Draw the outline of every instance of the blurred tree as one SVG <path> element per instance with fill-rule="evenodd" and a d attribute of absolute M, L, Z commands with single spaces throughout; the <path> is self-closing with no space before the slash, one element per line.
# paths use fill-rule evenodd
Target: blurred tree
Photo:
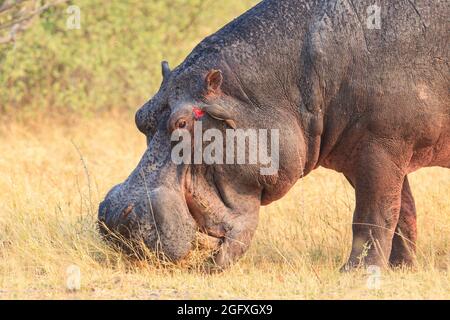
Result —
<path fill-rule="evenodd" d="M 0 113 L 18 114 L 25 112 L 66 112 L 89 113 L 113 109 L 134 110 L 147 100 L 158 89 L 161 79 L 160 60 L 168 60 L 172 68 L 181 62 L 197 43 L 256 3 L 256 0 L 231 0 L 224 2 L 211 0 L 27 0 L 0 0 L 0 37 L 3 43 L 0 47 Z M 80 28 L 70 28 L 68 22 L 71 17 L 69 6 L 76 6 L 80 13 Z"/>
<path fill-rule="evenodd" d="M 53 6 L 69 1 L 67 0 L 41 1 L 37 0 L 0 0 L 0 44 L 2 44 L 15 41 L 18 34 L 30 27 L 37 16 Z"/>

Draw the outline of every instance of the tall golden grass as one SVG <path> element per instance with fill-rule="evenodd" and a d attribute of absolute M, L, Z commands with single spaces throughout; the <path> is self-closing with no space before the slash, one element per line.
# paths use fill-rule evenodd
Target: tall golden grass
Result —
<path fill-rule="evenodd" d="M 450 298 L 450 171 L 438 168 L 424 169 L 411 175 L 410 179 L 417 203 L 419 226 L 418 265 L 416 270 L 387 270 L 382 272 L 379 290 L 366 285 L 370 275 L 364 270 L 343 275 L 337 271 L 349 252 L 351 241 L 351 219 L 354 202 L 353 190 L 342 175 L 321 168 L 299 182 L 285 198 L 261 210 L 259 227 L 250 250 L 240 262 L 222 274 L 208 275 L 185 265 L 162 265 L 153 260 L 143 261 L 129 259 L 103 242 L 96 230 L 96 211 L 99 202 L 112 185 L 123 180 L 136 165 L 145 148 L 144 137 L 133 127 L 133 114 L 105 114 L 91 119 L 53 119 L 49 117 L 27 122 L 3 121 L 0 129 L 0 299 L 62 298 L 67 299 L 89 298 L 194 299 L 264 298 L 287 299 L 331 299 Z M 66 290 L 66 268 L 73 264 L 81 268 L 81 290 L 73 292 Z"/>

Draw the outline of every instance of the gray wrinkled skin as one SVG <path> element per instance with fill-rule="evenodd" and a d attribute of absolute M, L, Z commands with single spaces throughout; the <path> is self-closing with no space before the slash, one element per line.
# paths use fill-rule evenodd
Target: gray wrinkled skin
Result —
<path fill-rule="evenodd" d="M 148 147 L 141 161 L 125 182 L 115 187 L 100 206 L 98 219 L 111 230 L 130 238 L 142 238 L 151 249 L 160 246 L 164 254 L 175 261 L 181 259 L 190 251 L 197 230 L 221 241 L 214 260 L 218 268 L 226 267 L 243 255 L 249 246 L 257 225 L 259 207 L 281 198 L 297 180 L 321 165 L 343 173 L 356 190 L 356 206 L 354 215 L 352 251 L 345 269 L 362 264 L 383 265 L 413 264 L 416 238 L 416 210 L 407 177 L 409 173 L 422 167 L 439 166 L 450 168 L 450 115 L 448 49 L 449 38 L 446 23 L 450 13 L 447 1 L 377 1 L 381 8 L 381 30 L 366 28 L 367 7 L 373 4 L 373 0 L 339 1 L 266 0 L 261 3 L 200 43 L 179 67 L 171 71 L 164 65 L 164 80 L 158 93 L 136 113 L 136 125 L 147 136 Z M 191 130 L 195 120 L 192 114 L 192 106 L 200 106 L 209 114 L 202 119 L 204 129 L 215 127 L 224 131 L 230 124 L 240 128 L 280 129 L 280 169 L 275 176 L 260 176 L 259 165 L 175 165 L 170 161 L 170 134 L 183 119 L 187 129 Z M 368 246 L 367 254 L 360 260 L 363 249 Z"/>

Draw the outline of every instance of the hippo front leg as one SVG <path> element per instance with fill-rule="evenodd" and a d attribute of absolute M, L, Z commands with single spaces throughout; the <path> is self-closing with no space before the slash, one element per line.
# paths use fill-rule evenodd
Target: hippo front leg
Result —
<path fill-rule="evenodd" d="M 348 261 L 342 269 L 343 271 L 362 266 L 375 265 L 383 267 L 388 266 L 394 232 L 398 222 L 401 204 L 401 194 L 405 174 L 398 157 L 397 157 L 386 150 L 395 150 L 395 148 L 388 148 L 382 143 L 369 142 L 361 149 L 354 172 L 345 174 L 352 181 L 355 187 L 356 197 L 356 206 L 353 219 L 352 229 L 353 233 L 352 250 Z"/>

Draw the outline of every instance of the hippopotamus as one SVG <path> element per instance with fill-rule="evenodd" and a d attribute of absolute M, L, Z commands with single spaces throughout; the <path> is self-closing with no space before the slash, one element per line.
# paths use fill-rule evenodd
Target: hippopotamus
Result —
<path fill-rule="evenodd" d="M 375 3 L 371 0 L 265 0 L 199 43 L 180 65 L 171 70 L 167 62 L 162 62 L 162 83 L 157 93 L 136 112 L 135 121 L 138 129 L 146 136 L 147 148 L 136 168 L 124 182 L 111 189 L 99 207 L 98 217 L 102 234 L 119 236 L 130 241 L 141 241 L 145 246 L 175 262 L 184 258 L 192 251 L 199 233 L 215 246 L 213 260 L 216 270 L 222 270 L 237 261 L 248 249 L 257 226 L 260 207 L 282 198 L 298 180 L 320 166 L 343 174 L 355 190 L 356 202 L 353 219 L 351 252 L 342 270 L 371 265 L 383 267 L 414 265 L 417 234 L 415 204 L 407 176 L 420 168 L 434 166 L 450 168 L 450 125 L 448 35 L 446 24 L 450 14 L 447 2 L 436 0 L 380 0 Z M 181 131 L 191 133 L 201 124 L 200 134 L 211 128 L 224 135 L 231 130 L 278 130 L 277 170 L 268 174 L 261 173 L 262 164 L 259 160 L 253 163 L 176 162 L 171 155 L 174 147 L 173 133 Z"/>

